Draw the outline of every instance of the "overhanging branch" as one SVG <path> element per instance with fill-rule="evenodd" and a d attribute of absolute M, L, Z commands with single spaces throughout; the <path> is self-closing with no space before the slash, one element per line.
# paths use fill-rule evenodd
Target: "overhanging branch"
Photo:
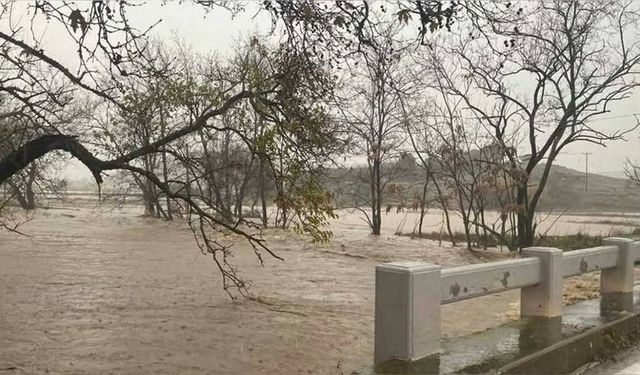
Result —
<path fill-rule="evenodd" d="M 4 157 L 0 161 L 0 184 L 2 183 L 34 161 L 48 153 L 55 150 L 60 150 L 68 152 L 84 164 L 92 173 L 97 183 L 102 183 L 102 178 L 100 174 L 104 169 L 109 169 L 107 163 L 97 158 L 88 150 L 73 136 L 58 134 L 53 135 L 43 135 L 25 144 Z"/>

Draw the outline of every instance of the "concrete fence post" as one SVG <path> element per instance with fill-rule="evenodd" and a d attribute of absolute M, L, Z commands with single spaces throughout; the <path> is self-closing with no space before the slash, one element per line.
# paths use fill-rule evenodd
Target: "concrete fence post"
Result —
<path fill-rule="evenodd" d="M 617 267 L 608 269 L 602 270 L 601 275 L 601 311 L 627 311 L 631 309 L 633 304 L 634 271 L 635 249 L 635 244 L 631 239 L 611 237 L 603 240 L 604 245 L 618 247 L 618 262 Z"/>
<path fill-rule="evenodd" d="M 563 270 L 563 254 L 562 250 L 555 248 L 531 247 L 522 250 L 522 257 L 536 257 L 540 260 L 541 272 L 541 282 L 537 285 L 521 288 L 521 316 L 526 317 L 541 317 L 548 318 L 561 316 L 562 312 Z"/>
<path fill-rule="evenodd" d="M 440 349 L 441 273 L 440 267 L 432 264 L 420 262 L 395 262 L 376 266 L 375 285 L 375 325 L 374 364 L 378 366 L 386 362 L 394 360 L 413 362 L 438 353 Z"/>

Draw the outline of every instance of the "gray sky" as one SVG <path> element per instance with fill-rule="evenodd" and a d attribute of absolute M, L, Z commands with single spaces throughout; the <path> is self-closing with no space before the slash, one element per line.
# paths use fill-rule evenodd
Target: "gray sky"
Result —
<path fill-rule="evenodd" d="M 175 1 L 164 4 L 158 0 L 152 0 L 140 8 L 132 8 L 129 12 L 134 25 L 144 26 L 153 24 L 156 20 L 163 20 L 151 34 L 160 39 L 170 38 L 175 34 L 191 45 L 194 51 L 206 53 L 213 52 L 224 55 L 232 51 L 235 43 L 252 32 L 269 30 L 270 25 L 268 16 L 263 14 L 254 18 L 255 12 L 249 11 L 236 15 L 235 20 L 229 12 L 221 10 L 206 13 L 202 8 L 187 1 L 181 4 Z M 622 170 L 625 157 L 640 161 L 640 131 L 627 135 L 627 142 L 619 141 L 609 143 L 607 147 L 603 147 L 584 143 L 571 145 L 558 159 L 558 164 L 580 170 L 585 169 L 585 152 L 590 152 L 589 161 L 589 169 L 593 172 L 610 172 Z M 640 94 L 636 92 L 633 97 L 612 107 L 611 113 L 604 115 L 593 124 L 602 130 L 614 128 L 621 129 L 628 128 L 634 124 L 634 119 L 631 115 L 640 112 Z M 67 62 L 73 62 L 75 50 L 60 26 L 54 23 L 45 24 L 41 23 L 39 32 L 46 31 L 45 36 L 48 53 Z M 73 162 L 67 169 L 71 178 L 85 178 L 90 176 L 89 172 L 80 170 L 82 166 Z M 24 16 L 23 22 L 29 18 Z"/>

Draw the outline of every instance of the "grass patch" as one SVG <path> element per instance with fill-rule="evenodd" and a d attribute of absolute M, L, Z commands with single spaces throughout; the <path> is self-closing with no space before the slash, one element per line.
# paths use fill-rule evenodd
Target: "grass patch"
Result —
<path fill-rule="evenodd" d="M 565 251 L 569 251 L 594 247 L 601 246 L 604 238 L 611 237 L 622 237 L 640 240 L 640 226 L 629 232 L 616 231 L 604 236 L 598 235 L 589 235 L 588 233 L 580 232 L 569 235 L 541 235 L 537 236 L 534 242 L 534 246 L 547 247 L 554 247 Z M 395 233 L 398 235 L 413 238 L 427 239 L 442 242 L 451 242 L 452 238 L 457 245 L 466 245 L 466 238 L 464 232 L 454 232 L 452 236 L 445 232 L 440 232 L 434 231 L 420 234 L 416 233 Z M 471 237 L 472 244 L 476 248 L 507 246 L 507 244 L 502 243 L 496 238 L 492 236 L 476 236 L 474 233 Z"/>
<path fill-rule="evenodd" d="M 579 231 L 577 234 L 567 235 L 547 235 L 536 237 L 535 246 L 548 247 L 553 247 L 561 249 L 565 251 L 575 250 L 601 246 L 604 237 L 600 236 L 593 236 Z"/>

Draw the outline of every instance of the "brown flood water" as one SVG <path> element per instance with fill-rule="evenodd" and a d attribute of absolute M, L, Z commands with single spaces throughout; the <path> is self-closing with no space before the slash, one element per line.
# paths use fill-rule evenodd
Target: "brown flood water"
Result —
<path fill-rule="evenodd" d="M 446 266 L 482 262 L 462 249 L 439 247 L 434 242 L 394 236 L 393 220 L 380 239 L 368 236 L 366 227 L 348 215 L 334 224 L 336 235 L 331 244 L 318 246 L 284 232 L 268 231 L 269 245 L 286 261 L 268 260 L 263 268 L 244 243 L 235 248 L 235 261 L 245 276 L 253 281 L 251 291 L 261 302 L 250 301 L 232 302 L 221 288 L 219 276 L 211 260 L 200 254 L 186 225 L 180 222 L 167 223 L 139 217 L 139 209 L 102 210 L 78 200 L 50 210 L 37 212 L 33 220 L 21 228 L 31 238 L 0 232 L 0 370 L 9 373 L 108 373 L 163 374 L 192 373 L 245 374 L 346 374 L 370 364 L 373 350 L 373 285 L 375 264 L 388 261 L 421 259 Z M 484 330 L 512 318 L 517 308 L 517 292 L 513 291 L 443 306 L 443 334 L 450 337 Z"/>

